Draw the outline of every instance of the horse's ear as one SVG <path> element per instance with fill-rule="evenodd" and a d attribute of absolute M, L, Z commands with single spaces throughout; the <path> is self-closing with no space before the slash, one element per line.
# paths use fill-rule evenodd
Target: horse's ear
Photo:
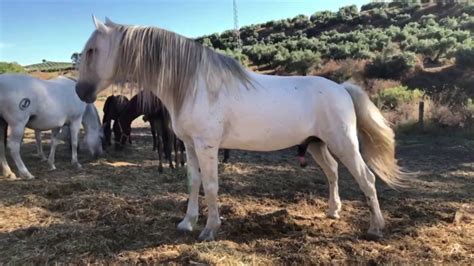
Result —
<path fill-rule="evenodd" d="M 93 15 L 92 16 L 93 22 L 96 28 L 96 30 L 97 30 L 102 33 L 108 33 L 108 29 L 107 26 Z"/>
<path fill-rule="evenodd" d="M 105 24 L 106 26 L 115 27 L 120 26 L 116 23 L 115 23 L 112 21 L 107 17 L 105 17 Z"/>

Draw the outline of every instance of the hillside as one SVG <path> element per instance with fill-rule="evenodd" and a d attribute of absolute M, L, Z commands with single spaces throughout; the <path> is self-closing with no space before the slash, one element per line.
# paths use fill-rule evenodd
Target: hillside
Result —
<path fill-rule="evenodd" d="M 29 72 L 35 71 L 48 72 L 64 71 L 69 70 L 73 70 L 74 68 L 73 64 L 70 62 L 53 62 L 44 60 L 42 63 L 35 64 L 24 66 L 24 69 Z"/>
<path fill-rule="evenodd" d="M 360 10 L 355 6 L 341 7 L 338 12 L 320 11 L 309 17 L 302 15 L 291 18 L 242 27 L 239 32 L 242 46 L 239 50 L 235 31 L 226 31 L 220 34 L 214 34 L 196 38 L 202 44 L 234 57 L 251 68 L 269 73 L 311 75 L 325 75 L 337 81 L 343 81 L 349 78 L 357 78 L 366 83 L 368 79 L 390 79 L 399 80 L 410 87 L 417 87 L 430 93 L 438 92 L 447 88 L 461 87 L 470 97 L 474 97 L 474 84 L 472 68 L 474 64 L 474 5 L 451 3 L 452 4 L 411 4 L 398 2 L 386 3 L 372 3 L 362 6 Z M 337 67 L 326 70 L 328 64 Z M 461 68 L 455 66 L 456 58 Z"/>

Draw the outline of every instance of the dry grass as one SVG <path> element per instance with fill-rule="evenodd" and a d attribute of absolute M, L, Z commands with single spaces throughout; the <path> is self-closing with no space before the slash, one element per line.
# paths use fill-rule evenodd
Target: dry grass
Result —
<path fill-rule="evenodd" d="M 231 164 L 220 165 L 220 207 L 223 223 L 217 241 L 209 243 L 196 242 L 198 231 L 188 234 L 178 232 L 175 228 L 186 209 L 186 171 L 182 168 L 176 170 L 166 169 L 163 174 L 158 174 L 155 154 L 151 150 L 151 138 L 148 129 L 135 129 L 134 146 L 123 153 L 111 152 L 98 161 L 89 161 L 83 154 L 80 158 L 85 169 L 78 171 L 69 166 L 70 155 L 67 148 L 60 145 L 57 156 L 57 171 L 49 172 L 46 165 L 33 156 L 33 135 L 28 131 L 22 152 L 25 162 L 38 179 L 30 181 L 8 181 L 0 178 L 0 263 L 35 263 L 58 262 L 87 263 L 112 263 L 116 262 L 187 264 L 202 263 L 232 265 L 248 264 L 365 263 L 401 263 L 406 262 L 468 264 L 474 259 L 474 225 L 472 219 L 474 185 L 474 143 L 452 139 L 402 138 L 398 152 L 401 163 L 412 171 L 420 171 L 420 178 L 412 184 L 412 188 L 397 192 L 378 182 L 378 192 L 383 213 L 387 221 L 386 238 L 379 242 L 364 240 L 364 233 L 368 226 L 368 212 L 361 191 L 345 169 L 341 169 L 340 186 L 343 208 L 340 220 L 329 220 L 324 215 L 328 194 L 327 181 L 320 169 L 313 164 L 302 170 L 298 165 L 293 149 L 269 153 L 260 153 L 235 151 L 231 155 Z M 200 229 L 204 224 L 205 207 L 199 223 Z M 204 206 L 203 196 L 200 205 Z"/>

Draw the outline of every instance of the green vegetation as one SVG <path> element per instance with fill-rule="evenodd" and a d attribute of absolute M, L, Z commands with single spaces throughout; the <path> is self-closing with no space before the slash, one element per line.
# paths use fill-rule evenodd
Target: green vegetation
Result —
<path fill-rule="evenodd" d="M 73 63 L 67 62 L 52 62 L 44 60 L 42 61 L 44 62 L 37 64 L 29 65 L 24 67 L 26 71 L 30 71 L 28 72 L 35 71 L 50 72 L 59 71 L 70 70 L 74 68 Z"/>
<path fill-rule="evenodd" d="M 418 100 L 422 98 L 423 92 L 417 89 L 413 90 L 409 90 L 406 86 L 396 86 L 398 87 L 389 88 L 381 91 L 372 97 L 373 101 L 377 103 L 380 108 L 388 110 L 392 110 L 397 108 L 400 104 L 405 103 L 410 103 Z"/>
<path fill-rule="evenodd" d="M 416 57 L 420 59 L 421 64 L 442 64 L 455 60 L 465 66 L 472 66 L 472 55 L 474 22 L 472 5 L 455 3 L 458 1 L 446 1 L 436 5 L 426 5 L 412 1 L 398 1 L 390 3 L 370 3 L 361 7 L 361 11 L 354 5 L 340 8 L 338 12 L 318 11 L 309 17 L 302 15 L 291 18 L 243 27 L 240 31 L 243 48 L 238 58 L 246 56 L 245 62 L 250 65 L 280 68 L 292 73 L 305 74 L 311 69 L 317 69 L 320 64 L 328 60 L 361 59 L 374 60 L 367 69 L 370 77 L 387 78 L 397 78 L 412 70 L 417 62 Z M 211 48 L 222 50 L 231 55 L 237 46 L 235 32 L 227 31 L 221 34 L 214 34 L 197 38 L 198 41 Z M 388 46 L 396 47 L 391 54 L 384 53 Z M 304 58 L 303 54 L 308 55 L 311 59 Z M 312 61 L 314 65 L 308 66 Z"/>
<path fill-rule="evenodd" d="M 7 73 L 21 73 L 25 72 L 25 71 L 22 66 L 14 62 L 13 63 L 1 62 L 0 63 L 0 74 Z"/>

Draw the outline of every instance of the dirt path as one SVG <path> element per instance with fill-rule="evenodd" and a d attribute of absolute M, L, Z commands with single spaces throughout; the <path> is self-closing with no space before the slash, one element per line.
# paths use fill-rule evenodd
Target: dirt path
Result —
<path fill-rule="evenodd" d="M 474 223 L 470 215 L 474 204 L 474 144 L 468 141 L 419 137 L 402 137 L 398 152 L 402 165 L 413 171 L 420 171 L 420 177 L 411 188 L 403 191 L 395 191 L 378 182 L 378 192 L 383 213 L 387 221 L 386 238 L 378 243 L 364 240 L 364 233 L 368 226 L 368 213 L 361 191 L 345 169 L 341 169 L 340 190 L 343 206 L 340 220 L 331 220 L 324 217 L 328 192 L 326 179 L 319 168 L 312 163 L 305 170 L 299 167 L 295 158 L 295 149 L 270 153 L 232 152 L 230 164 L 220 166 L 220 206 L 223 223 L 217 241 L 210 243 L 196 243 L 198 232 L 183 234 L 176 231 L 175 226 L 185 213 L 186 199 L 186 171 L 182 168 L 176 170 L 166 169 L 164 174 L 157 174 L 156 154 L 151 152 L 151 139 L 148 129 L 135 129 L 134 146 L 123 153 L 112 152 L 98 161 L 90 161 L 82 154 L 83 170 L 77 171 L 69 166 L 70 155 L 65 145 L 60 146 L 57 156 L 57 171 L 48 173 L 46 164 L 34 157 L 33 134 L 29 133 L 22 151 L 23 157 L 31 172 L 40 178 L 32 181 L 14 181 L 0 180 L 0 262 L 41 263 L 54 261 L 69 262 L 132 262 L 244 264 L 359 262 L 415 262 L 472 263 L 474 256 Z M 204 226 L 204 219 L 201 215 L 199 226 Z"/>

